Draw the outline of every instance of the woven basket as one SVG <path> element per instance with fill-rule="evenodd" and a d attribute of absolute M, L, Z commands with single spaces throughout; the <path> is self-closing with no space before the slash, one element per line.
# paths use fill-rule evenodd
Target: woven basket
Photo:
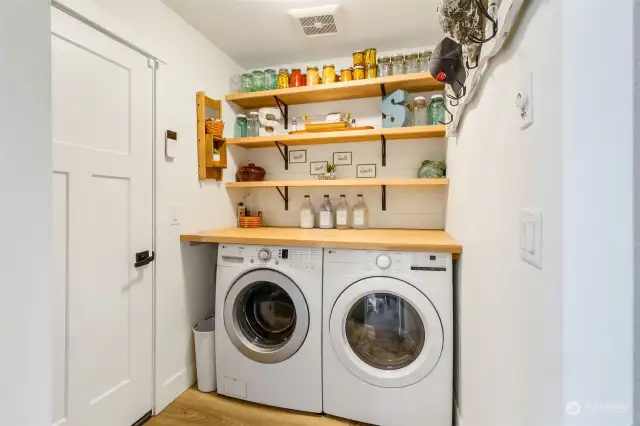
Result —
<path fill-rule="evenodd" d="M 205 120 L 205 126 L 206 134 L 210 134 L 216 137 L 222 137 L 224 129 L 224 122 L 222 121 L 207 120 L 206 122 Z"/>
<path fill-rule="evenodd" d="M 241 216 L 240 219 L 240 227 L 243 228 L 260 228 L 262 223 L 262 216 Z"/>

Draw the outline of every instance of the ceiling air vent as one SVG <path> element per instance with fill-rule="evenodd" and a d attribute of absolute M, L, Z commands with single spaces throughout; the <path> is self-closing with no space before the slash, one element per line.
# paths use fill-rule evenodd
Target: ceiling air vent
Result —
<path fill-rule="evenodd" d="M 299 22 L 305 35 L 308 37 L 323 35 L 335 34 L 338 32 L 335 18 L 335 14 L 338 10 L 340 6 L 325 6 L 321 7 L 291 10 L 289 13 L 296 18 Z"/>

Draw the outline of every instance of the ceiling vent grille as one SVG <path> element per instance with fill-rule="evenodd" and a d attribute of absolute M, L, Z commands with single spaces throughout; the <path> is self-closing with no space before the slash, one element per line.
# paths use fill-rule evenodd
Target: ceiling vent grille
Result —
<path fill-rule="evenodd" d="M 330 6 L 326 6 L 302 9 L 291 10 L 289 13 L 296 18 L 301 26 L 305 36 L 310 37 L 323 35 L 336 34 L 338 31 L 336 20 L 336 13 L 340 7 L 333 5 Z"/>
<path fill-rule="evenodd" d="M 337 33 L 337 28 L 334 17 L 331 15 L 320 15 L 322 16 L 317 16 L 301 18 L 299 20 L 303 30 L 304 34 L 309 37 L 314 36 L 330 34 L 334 34 Z"/>

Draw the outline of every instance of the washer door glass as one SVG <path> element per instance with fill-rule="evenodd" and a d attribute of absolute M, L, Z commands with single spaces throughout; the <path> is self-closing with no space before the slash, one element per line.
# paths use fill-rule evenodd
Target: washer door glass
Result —
<path fill-rule="evenodd" d="M 227 294 L 224 307 L 224 322 L 227 333 L 231 341 L 240 352 L 252 360 L 263 363 L 275 363 L 283 361 L 294 355 L 305 341 L 309 326 L 309 313 L 306 301 L 299 287 L 286 275 L 270 269 L 256 269 L 245 274 L 238 278 Z"/>
<path fill-rule="evenodd" d="M 399 279 L 388 277 L 371 277 L 353 283 L 343 291 L 334 303 L 329 320 L 329 333 L 334 351 L 342 363 L 353 375 L 370 384 L 381 387 L 394 388 L 409 386 L 425 378 L 436 366 L 441 356 L 444 342 L 444 335 L 439 314 L 427 296 L 412 285 Z"/>
<path fill-rule="evenodd" d="M 354 352 L 361 360 L 369 365 L 379 369 L 394 370 L 406 367 L 416 360 L 424 348 L 426 334 L 425 327 L 419 314 L 411 304 L 399 296 L 385 292 L 368 294 L 357 301 L 351 308 L 347 315 L 345 328 L 348 342 Z"/>

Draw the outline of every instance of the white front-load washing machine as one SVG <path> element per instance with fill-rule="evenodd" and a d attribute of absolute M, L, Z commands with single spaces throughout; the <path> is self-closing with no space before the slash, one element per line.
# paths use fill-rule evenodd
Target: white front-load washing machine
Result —
<path fill-rule="evenodd" d="M 278 407 L 311 412 L 322 412 L 321 336 L 322 270 L 323 249 L 270 246 L 220 244 L 218 254 L 216 289 L 216 361 L 218 390 L 220 394 Z"/>
<path fill-rule="evenodd" d="M 434 253 L 366 251 L 325 249 L 324 260 L 323 309 L 323 405 L 325 413 L 372 424 L 386 426 L 452 426 L 453 375 L 452 318 L 453 303 L 452 288 L 452 254 Z"/>

